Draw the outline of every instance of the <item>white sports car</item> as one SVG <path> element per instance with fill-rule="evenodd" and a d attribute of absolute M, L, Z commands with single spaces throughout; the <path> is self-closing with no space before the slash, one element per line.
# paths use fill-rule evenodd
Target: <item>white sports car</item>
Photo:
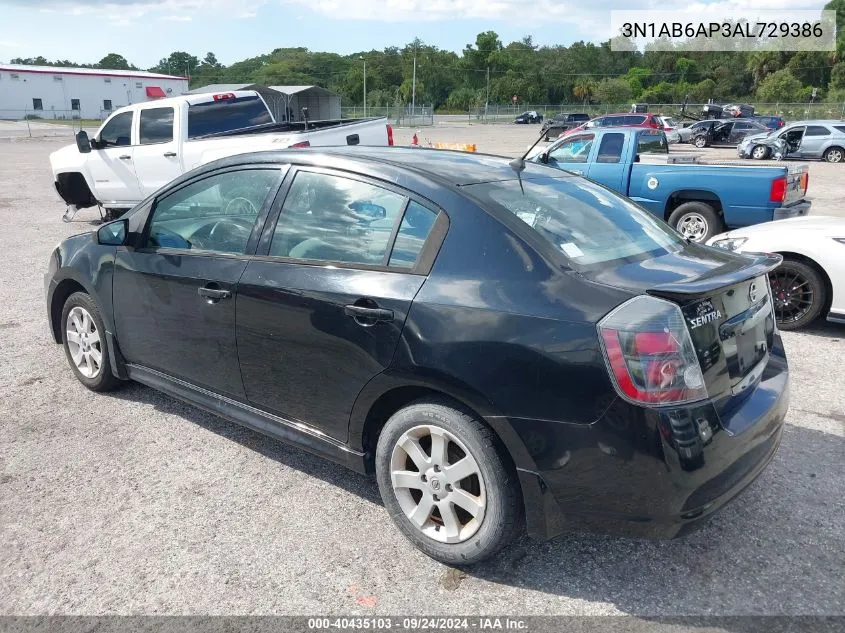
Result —
<path fill-rule="evenodd" d="M 759 224 L 731 231 L 712 237 L 707 244 L 738 252 L 766 252 L 782 254 L 784 262 L 770 274 L 775 312 L 778 324 L 784 330 L 796 329 L 808 324 L 820 316 L 826 315 L 829 321 L 845 323 L 845 218 L 818 216 L 807 216 Z"/>

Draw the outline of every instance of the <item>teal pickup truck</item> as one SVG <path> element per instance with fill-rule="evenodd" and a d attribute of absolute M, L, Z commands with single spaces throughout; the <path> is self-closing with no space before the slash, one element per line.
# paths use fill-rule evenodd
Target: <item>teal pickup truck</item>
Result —
<path fill-rule="evenodd" d="M 683 161 L 682 153 L 670 155 L 665 135 L 660 129 L 630 128 L 596 128 L 565 137 L 534 154 L 530 160 L 581 175 L 619 192 L 666 221 L 690 240 L 703 243 L 713 236 L 730 229 L 807 214 L 811 204 L 805 197 L 808 184 L 807 166 L 780 164 L 762 167 L 739 165 L 713 165 L 673 162 L 675 155 Z"/>

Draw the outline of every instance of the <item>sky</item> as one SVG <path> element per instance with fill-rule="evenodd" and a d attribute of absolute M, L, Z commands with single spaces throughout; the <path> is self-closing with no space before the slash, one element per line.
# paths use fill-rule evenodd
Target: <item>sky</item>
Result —
<path fill-rule="evenodd" d="M 119 53 L 141 68 L 151 67 L 174 50 L 186 51 L 201 58 L 210 50 L 226 65 L 282 47 L 301 47 L 344 54 L 407 44 L 417 37 L 429 44 L 459 52 L 481 32 L 494 29 L 505 43 L 530 35 L 539 45 L 566 45 L 579 40 L 600 42 L 610 38 L 610 9 L 679 9 L 676 0 L 109 0 L 0 0 L 0 61 L 41 55 L 51 60 L 66 59 L 80 63 L 96 63 L 108 53 Z M 822 9 L 821 0 L 691 0 L 682 6 L 706 19 L 736 7 L 762 9 Z"/>

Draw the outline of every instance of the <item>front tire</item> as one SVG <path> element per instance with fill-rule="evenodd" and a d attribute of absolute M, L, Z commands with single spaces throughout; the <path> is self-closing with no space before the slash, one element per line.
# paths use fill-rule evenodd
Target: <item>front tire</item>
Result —
<path fill-rule="evenodd" d="M 379 437 L 375 460 L 376 475 L 382 499 L 394 523 L 415 546 L 430 557 L 447 565 L 467 565 L 479 562 L 496 554 L 514 539 L 522 527 L 522 515 L 520 491 L 514 470 L 497 438 L 490 428 L 470 415 L 440 401 L 420 401 L 400 410 L 389 419 Z"/>
<path fill-rule="evenodd" d="M 757 160 L 763 160 L 769 157 L 770 151 L 768 147 L 761 145 L 755 145 L 751 151 L 751 157 Z"/>
<path fill-rule="evenodd" d="M 697 201 L 691 201 L 679 205 L 672 213 L 667 222 L 686 238 L 697 243 L 704 243 L 712 237 L 724 231 L 724 225 L 722 219 L 713 207 L 706 203 Z"/>
<path fill-rule="evenodd" d="M 707 142 L 706 138 L 702 137 L 696 137 L 693 142 L 694 146 L 697 148 L 701 149 L 706 147 L 707 146 Z"/>
<path fill-rule="evenodd" d="M 121 381 L 113 374 L 109 360 L 109 351 L 105 328 L 97 303 L 85 292 L 78 292 L 71 295 L 64 304 L 61 320 L 63 346 L 69 363 L 77 379 L 90 390 L 99 392 L 112 390 L 120 385 Z"/>
<path fill-rule="evenodd" d="M 825 151 L 824 156 L 824 160 L 830 163 L 838 163 L 845 162 L 845 149 L 838 147 L 830 147 Z"/>
<path fill-rule="evenodd" d="M 779 328 L 783 330 L 794 330 L 804 327 L 819 317 L 827 301 L 826 286 L 820 272 L 813 266 L 798 260 L 785 258 L 782 264 L 769 275 L 774 305 L 774 312 Z"/>

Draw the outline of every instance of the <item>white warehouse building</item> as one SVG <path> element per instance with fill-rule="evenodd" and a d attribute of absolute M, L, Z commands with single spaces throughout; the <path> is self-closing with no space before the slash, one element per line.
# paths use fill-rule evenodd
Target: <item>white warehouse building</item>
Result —
<path fill-rule="evenodd" d="M 55 67 L 0 64 L 0 119 L 17 120 L 27 118 L 56 119 L 100 119 L 108 115 L 112 110 L 135 103 L 184 94 L 189 90 L 188 78 L 138 71 Z"/>

